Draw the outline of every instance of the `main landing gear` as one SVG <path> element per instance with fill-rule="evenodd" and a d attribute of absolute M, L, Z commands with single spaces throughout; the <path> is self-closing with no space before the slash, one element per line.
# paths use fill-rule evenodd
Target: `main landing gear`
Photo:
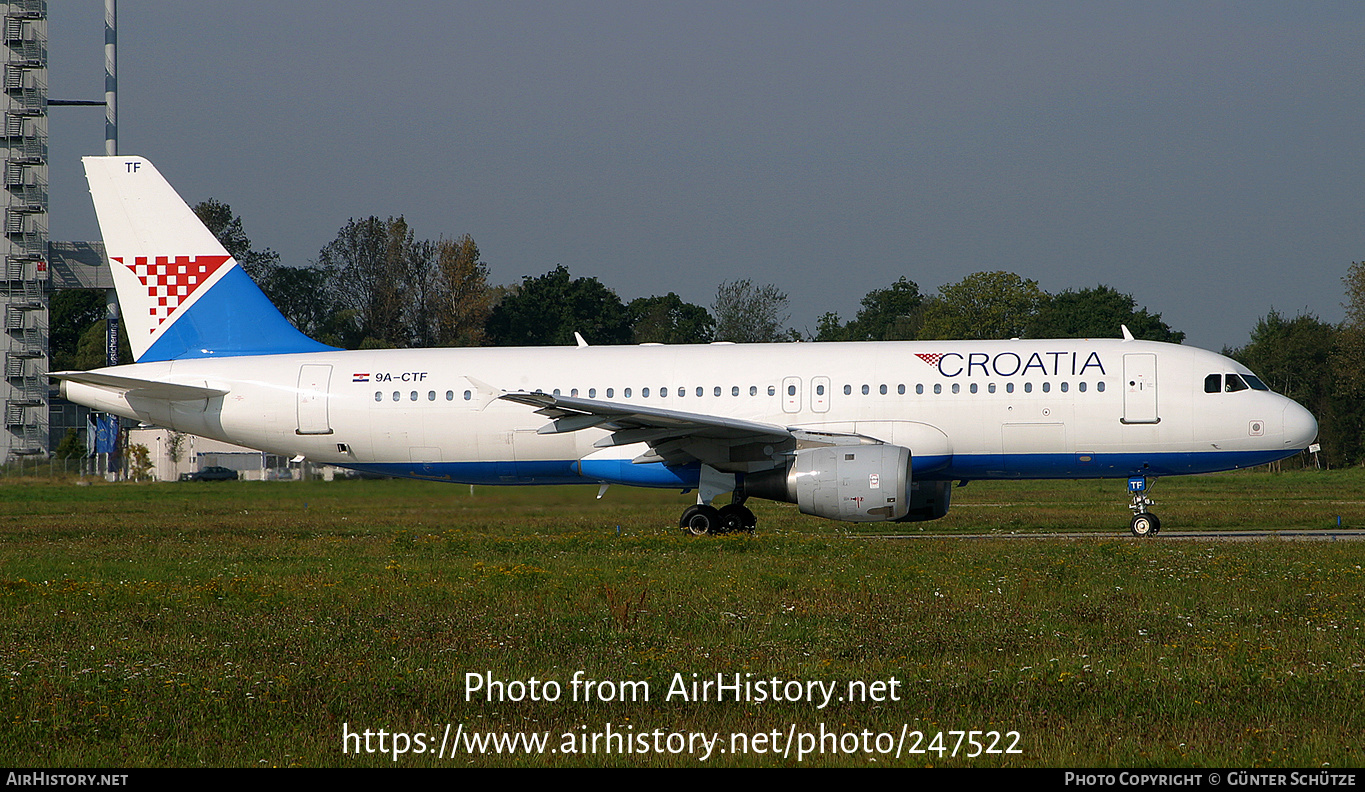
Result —
<path fill-rule="evenodd" d="M 680 520 L 680 527 L 686 533 L 696 536 L 723 534 L 738 531 L 753 532 L 756 526 L 756 517 L 744 504 L 747 499 L 734 473 L 724 473 L 704 463 L 700 469 L 697 504 L 685 510 Z M 726 493 L 733 493 L 731 503 L 718 509 L 710 505 L 714 499 Z"/>
<path fill-rule="evenodd" d="M 1129 491 L 1132 496 L 1132 502 L 1129 509 L 1134 513 L 1130 526 L 1130 530 L 1135 537 L 1143 538 L 1158 535 L 1161 525 L 1159 518 L 1148 511 L 1149 507 L 1156 506 L 1155 502 L 1146 495 L 1155 483 L 1155 478 L 1149 479 L 1145 477 L 1136 476 L 1129 479 Z"/>
<path fill-rule="evenodd" d="M 738 531 L 753 532 L 756 526 L 756 518 L 752 511 L 737 501 L 718 509 L 704 504 L 694 505 L 685 510 L 680 520 L 680 526 L 684 532 L 696 536 L 725 534 Z"/>

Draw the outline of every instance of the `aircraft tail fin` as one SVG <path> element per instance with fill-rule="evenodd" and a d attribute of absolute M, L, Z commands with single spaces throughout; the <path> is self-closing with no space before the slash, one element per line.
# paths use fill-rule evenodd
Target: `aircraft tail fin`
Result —
<path fill-rule="evenodd" d="M 85 157 L 83 161 L 133 354 L 138 362 L 193 358 L 313 352 L 332 349 L 305 336 L 287 321 L 151 163 L 138 156 Z"/>

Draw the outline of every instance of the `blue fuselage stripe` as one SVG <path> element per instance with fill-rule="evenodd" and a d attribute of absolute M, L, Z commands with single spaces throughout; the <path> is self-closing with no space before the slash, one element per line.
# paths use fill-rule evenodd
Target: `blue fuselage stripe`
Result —
<path fill-rule="evenodd" d="M 1162 453 L 962 455 L 912 458 L 913 477 L 924 480 L 968 480 L 1126 478 L 1136 474 L 1151 477 L 1216 472 L 1253 467 L 1283 458 L 1286 454 L 1269 451 L 1240 452 L 1194 452 Z M 687 489 L 698 487 L 699 466 L 668 466 L 661 463 L 633 464 L 626 460 L 567 460 L 559 461 L 459 462 L 395 462 L 348 466 L 381 475 L 474 484 L 529 485 L 612 483 L 645 487 Z"/>

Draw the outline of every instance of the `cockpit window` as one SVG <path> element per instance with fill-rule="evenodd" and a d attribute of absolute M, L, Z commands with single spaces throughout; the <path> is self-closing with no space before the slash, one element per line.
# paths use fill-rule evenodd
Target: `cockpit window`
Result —
<path fill-rule="evenodd" d="M 1236 392 L 1248 389 L 1248 388 L 1261 391 L 1269 391 L 1268 387 L 1258 378 L 1254 375 L 1248 374 L 1236 374 L 1230 373 L 1225 375 L 1221 374 L 1208 374 L 1204 381 L 1204 393 Z"/>

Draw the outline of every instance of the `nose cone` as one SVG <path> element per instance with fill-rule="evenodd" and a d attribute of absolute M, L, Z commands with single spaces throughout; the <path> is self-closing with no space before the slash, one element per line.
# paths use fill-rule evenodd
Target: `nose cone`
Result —
<path fill-rule="evenodd" d="M 1287 448 L 1304 449 L 1315 440 L 1318 433 L 1318 425 L 1316 420 L 1310 412 L 1296 402 L 1291 401 L 1285 406 L 1283 415 L 1284 443 Z"/>

